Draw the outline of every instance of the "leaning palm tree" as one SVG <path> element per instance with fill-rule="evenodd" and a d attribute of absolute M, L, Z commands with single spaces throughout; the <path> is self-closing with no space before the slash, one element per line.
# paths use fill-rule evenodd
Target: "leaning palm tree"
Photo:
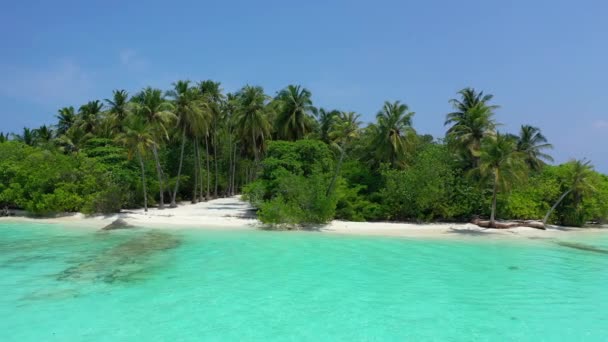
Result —
<path fill-rule="evenodd" d="M 105 101 L 109 107 L 108 112 L 111 129 L 114 133 L 120 133 L 122 130 L 122 124 L 129 114 L 131 110 L 131 105 L 129 101 L 129 95 L 127 91 L 123 90 L 114 90 L 112 99 L 105 99 Z"/>
<path fill-rule="evenodd" d="M 481 92 L 477 93 L 473 88 L 465 88 L 457 93 L 462 97 L 459 99 L 452 99 L 450 102 L 456 111 L 447 114 L 445 125 L 451 125 L 446 134 L 446 137 L 449 143 L 454 146 L 463 157 L 470 160 L 473 167 L 477 167 L 479 162 L 481 143 L 484 138 L 494 134 L 497 124 L 493 118 L 495 109 L 499 108 L 499 106 L 487 104 L 494 96 Z"/>
<path fill-rule="evenodd" d="M 371 147 L 372 153 L 377 161 L 388 162 L 393 167 L 401 167 L 405 165 L 405 158 L 408 151 L 413 145 L 416 135 L 415 131 L 412 126 L 412 118 L 415 113 L 410 111 L 407 105 L 397 101 L 393 103 L 386 101 L 381 111 L 376 114 L 377 123 L 371 125 L 368 129 L 371 133 L 372 137 Z"/>
<path fill-rule="evenodd" d="M 236 115 L 236 127 L 243 146 L 251 146 L 253 153 L 255 164 L 257 165 L 260 153 L 263 148 L 265 141 L 270 136 L 270 124 L 265 113 L 267 97 L 264 93 L 262 87 L 246 85 L 237 93 L 238 103 L 238 107 Z"/>
<path fill-rule="evenodd" d="M 497 197 L 498 192 L 507 191 L 513 184 L 520 181 L 526 177 L 527 173 L 527 169 L 523 154 L 517 151 L 516 146 L 516 140 L 510 136 L 498 133 L 493 137 L 488 137 L 483 140 L 481 149 L 479 166 L 475 170 L 481 178 L 482 182 L 489 183 L 492 185 L 492 198 L 491 213 L 489 227 L 495 227 L 495 220 Z"/>
<path fill-rule="evenodd" d="M 60 136 L 66 133 L 74 124 L 76 120 L 76 115 L 74 107 L 70 106 L 71 107 L 65 107 L 58 110 L 56 117 L 58 121 L 56 129 L 57 136 Z"/>
<path fill-rule="evenodd" d="M 526 162 L 531 169 L 537 171 L 541 169 L 547 161 L 551 162 L 554 159 L 549 155 L 543 152 L 543 150 L 552 149 L 553 147 L 542 134 L 539 128 L 527 125 L 522 125 L 521 128 L 517 143 L 517 150 L 525 155 Z"/>
<path fill-rule="evenodd" d="M 312 115 L 317 111 L 312 103 L 310 91 L 300 86 L 290 85 L 280 91 L 277 97 L 278 103 L 278 111 L 276 119 L 276 128 L 278 138 L 283 140 L 294 141 L 302 138 L 311 131 L 313 118 Z"/>
<path fill-rule="evenodd" d="M 175 118 L 174 109 L 173 105 L 164 98 L 161 90 L 148 87 L 134 97 L 136 112 L 152 129 L 155 133 L 154 138 L 155 143 L 151 147 L 156 165 L 158 179 L 159 181 L 159 209 L 164 209 L 164 177 L 158 151 L 161 142 L 168 139 L 168 134 L 167 127 L 169 127 Z"/>
<path fill-rule="evenodd" d="M 580 200 L 583 196 L 585 194 L 595 191 L 595 189 L 590 180 L 593 174 L 593 166 L 591 165 L 591 161 L 579 160 L 569 161 L 571 168 L 565 183 L 566 187 L 566 191 L 560 196 L 553 206 L 552 206 L 543 219 L 543 224 L 546 224 L 550 216 L 557 207 L 569 194 L 573 194 L 575 198 Z"/>
<path fill-rule="evenodd" d="M 190 81 L 180 81 L 173 83 L 174 90 L 166 92 L 168 96 L 174 100 L 175 112 L 177 116 L 177 126 L 181 134 L 181 146 L 177 178 L 171 198 L 171 207 L 177 207 L 176 200 L 182 169 L 185 146 L 189 131 L 199 131 L 205 126 L 208 119 L 208 111 L 206 110 L 205 103 L 200 99 L 199 92 L 197 88 L 190 87 Z"/>
<path fill-rule="evenodd" d="M 133 115 L 126 117 L 124 130 L 115 138 L 118 143 L 126 147 L 128 151 L 128 158 L 132 159 L 134 155 L 136 156 L 140 165 L 144 204 L 144 209 L 146 213 L 148 211 L 147 198 L 147 191 L 145 171 L 145 167 L 143 159 L 147 151 L 155 145 L 155 132 L 152 126 L 149 125 L 144 118 Z"/>
<path fill-rule="evenodd" d="M 326 196 L 329 196 L 333 190 L 335 183 L 340 172 L 344 157 L 346 153 L 346 149 L 352 141 L 359 137 L 360 115 L 353 112 L 340 112 L 335 118 L 329 136 L 332 142 L 332 145 L 338 150 L 340 154 L 335 173 L 326 192 Z"/>

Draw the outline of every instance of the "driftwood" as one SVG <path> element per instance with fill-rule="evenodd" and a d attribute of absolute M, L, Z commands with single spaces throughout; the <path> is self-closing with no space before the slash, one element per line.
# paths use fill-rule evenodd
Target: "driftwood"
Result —
<path fill-rule="evenodd" d="M 485 220 L 476 219 L 471 222 L 481 227 L 490 228 L 502 229 L 506 229 L 518 227 L 527 227 L 539 229 L 544 230 L 546 229 L 545 225 L 540 221 L 525 220 L 503 221 L 495 221 L 494 226 L 490 227 L 490 220 Z"/>

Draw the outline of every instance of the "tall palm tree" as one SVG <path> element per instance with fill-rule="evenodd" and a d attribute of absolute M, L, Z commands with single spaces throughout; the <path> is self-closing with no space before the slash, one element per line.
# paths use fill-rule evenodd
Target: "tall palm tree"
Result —
<path fill-rule="evenodd" d="M 416 135 L 415 131 L 412 126 L 412 118 L 415 113 L 410 111 L 407 105 L 403 104 L 398 101 L 391 103 L 386 101 L 383 106 L 382 110 L 378 112 L 376 116 L 377 122 L 369 127 L 372 136 L 371 149 L 377 161 L 386 162 L 390 163 L 392 167 L 404 167 L 406 154 L 415 141 Z"/>
<path fill-rule="evenodd" d="M 342 112 L 336 116 L 329 135 L 333 146 L 338 150 L 340 154 L 335 173 L 329 186 L 325 196 L 329 196 L 333 190 L 336 180 L 340 173 L 347 147 L 352 141 L 359 137 L 360 115 L 353 112 Z"/>
<path fill-rule="evenodd" d="M 539 170 L 544 166 L 546 161 L 553 162 L 553 158 L 549 155 L 543 152 L 543 150 L 552 149 L 553 147 L 542 134 L 539 128 L 528 125 L 522 125 L 519 136 L 517 138 L 517 150 L 525 155 L 526 162 L 532 170 Z"/>
<path fill-rule="evenodd" d="M 279 139 L 293 141 L 301 139 L 312 130 L 312 115 L 317 111 L 312 103 L 310 91 L 298 85 L 290 85 L 279 92 L 277 99 L 279 102 L 279 107 L 276 120 L 276 125 L 277 135 Z"/>
<path fill-rule="evenodd" d="M 446 136 L 449 143 L 454 145 L 464 158 L 469 159 L 473 167 L 478 166 L 481 146 L 481 143 L 484 138 L 494 134 L 497 124 L 493 118 L 495 109 L 499 108 L 499 106 L 487 104 L 494 96 L 489 94 L 484 95 L 482 91 L 478 93 L 472 88 L 465 88 L 457 93 L 461 95 L 461 99 L 453 99 L 449 101 L 457 111 L 448 114 L 446 118 L 445 125 L 452 125 L 447 131 Z"/>
<path fill-rule="evenodd" d="M 66 133 L 74 124 L 76 120 L 76 115 L 74 107 L 70 106 L 71 107 L 65 107 L 58 110 L 58 114 L 55 116 L 58 120 L 57 127 L 57 136 L 60 136 Z"/>
<path fill-rule="evenodd" d="M 137 115 L 144 119 L 154 132 L 154 143 L 151 147 L 156 165 L 157 172 L 159 183 L 159 209 L 164 209 L 164 177 L 158 151 L 161 142 L 169 138 L 167 129 L 176 117 L 173 112 L 174 106 L 164 98 L 161 90 L 148 87 L 134 97 Z"/>
<path fill-rule="evenodd" d="M 220 128 L 220 123 L 222 115 L 222 108 L 225 98 L 221 88 L 221 83 L 210 80 L 199 82 L 199 88 L 211 115 L 211 124 L 209 127 L 209 133 L 206 137 L 206 148 L 207 156 L 206 160 L 207 166 L 207 197 L 210 197 L 209 191 L 210 185 L 209 151 L 209 138 L 210 138 L 213 151 L 215 175 L 214 190 L 214 197 L 218 197 L 218 184 L 219 180 L 218 159 L 218 144 L 217 139 Z"/>
<path fill-rule="evenodd" d="M 228 170 L 228 180 L 227 195 L 232 196 L 235 194 L 235 180 L 236 174 L 235 170 L 236 166 L 236 149 L 237 149 L 235 129 L 235 113 L 237 112 L 238 104 L 238 97 L 234 94 L 228 93 L 223 108 L 223 120 L 224 124 L 223 126 L 228 142 L 228 155 L 229 159 Z"/>
<path fill-rule="evenodd" d="M 329 133 L 331 129 L 334 122 L 334 118 L 340 114 L 340 112 L 336 110 L 329 111 L 322 108 L 317 112 L 316 116 L 318 124 L 319 134 L 319 138 L 326 143 L 330 143 Z"/>
<path fill-rule="evenodd" d="M 591 165 L 591 161 L 579 160 L 569 161 L 571 168 L 565 183 L 566 189 L 547 213 L 543 219 L 543 224 L 547 224 L 546 223 L 553 212 L 566 196 L 573 194 L 576 202 L 580 202 L 581 198 L 586 194 L 595 191 L 595 187 L 591 184 L 590 179 L 593 174 L 593 166 Z"/>
<path fill-rule="evenodd" d="M 120 133 L 122 130 L 122 124 L 129 114 L 131 110 L 131 106 L 129 100 L 129 93 L 125 90 L 114 90 L 112 99 L 105 99 L 105 101 L 109 107 L 108 111 L 111 129 L 114 133 Z"/>
<path fill-rule="evenodd" d="M 100 116 L 103 109 L 103 104 L 98 100 L 90 101 L 84 105 L 79 108 L 79 112 L 78 117 L 76 123 L 85 133 L 92 135 L 95 131 L 100 121 Z"/>
<path fill-rule="evenodd" d="M 171 207 L 177 207 L 176 200 L 182 168 L 185 146 L 189 131 L 199 131 L 206 126 L 208 120 L 207 116 L 208 112 L 205 108 L 205 103 L 200 99 L 199 92 L 197 88 L 190 87 L 190 81 L 180 81 L 173 83 L 174 89 L 166 93 L 167 95 L 174 100 L 175 112 L 177 116 L 177 126 L 181 133 L 181 146 L 177 178 L 171 198 Z"/>
<path fill-rule="evenodd" d="M 259 155 L 263 149 L 265 141 L 270 136 L 270 126 L 265 111 L 266 102 L 268 98 L 264 93 L 263 87 L 246 85 L 237 94 L 239 101 L 238 109 L 236 117 L 236 127 L 243 146 L 251 146 L 256 166 L 259 160 Z"/>
<path fill-rule="evenodd" d="M 479 173 L 482 181 L 492 184 L 492 201 L 490 221 L 490 227 L 495 227 L 495 216 L 496 210 L 497 194 L 502 191 L 506 191 L 515 183 L 522 180 L 527 174 L 527 169 L 523 154 L 517 151 L 516 146 L 516 140 L 510 136 L 498 133 L 493 137 L 488 137 L 483 140 L 480 156 L 480 162 L 478 167 L 475 171 Z"/>
<path fill-rule="evenodd" d="M 135 155 L 137 158 L 140 165 L 144 204 L 144 209 L 146 213 L 148 211 L 147 198 L 147 191 L 145 171 L 145 167 L 143 159 L 147 151 L 156 145 L 155 138 L 156 133 L 153 127 L 149 125 L 147 121 L 142 117 L 133 115 L 129 115 L 125 121 L 124 131 L 118 134 L 116 138 L 116 141 L 126 147 L 128 151 L 128 158 L 131 159 Z"/>

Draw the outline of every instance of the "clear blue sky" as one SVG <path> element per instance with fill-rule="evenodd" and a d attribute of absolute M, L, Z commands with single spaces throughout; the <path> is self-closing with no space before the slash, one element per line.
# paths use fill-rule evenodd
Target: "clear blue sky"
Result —
<path fill-rule="evenodd" d="M 71 105 L 78 106 L 87 100 L 108 98 L 112 89 L 121 88 L 134 92 L 147 85 L 167 89 L 176 79 L 219 80 L 227 91 L 233 91 L 246 83 L 261 85 L 270 95 L 291 82 L 311 89 L 316 106 L 360 112 L 366 120 L 371 120 L 384 100 L 402 100 L 415 112 L 414 125 L 419 132 L 443 136 L 445 114 L 451 110 L 448 101 L 461 88 L 469 86 L 494 94 L 496 103 L 502 106 L 496 115 L 505 130 L 516 131 L 521 123 L 540 126 L 555 147 L 554 154 L 558 162 L 585 157 L 590 158 L 601 172 L 608 172 L 608 2 L 604 0 L 425 1 L 197 1 L 3 1 L 0 5 L 0 28 L 2 48 L 0 52 L 0 131 L 16 131 L 23 127 L 51 123 L 58 107 Z"/>

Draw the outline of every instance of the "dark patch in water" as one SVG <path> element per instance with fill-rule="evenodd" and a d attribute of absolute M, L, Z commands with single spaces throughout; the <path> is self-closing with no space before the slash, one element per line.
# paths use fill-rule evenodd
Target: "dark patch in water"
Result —
<path fill-rule="evenodd" d="M 518 318 L 513 316 L 509 318 L 514 321 L 517 320 L 518 320 Z"/>
<path fill-rule="evenodd" d="M 74 298 L 78 297 L 79 293 L 75 290 L 69 289 L 64 289 L 62 290 L 47 291 L 43 291 L 35 292 L 24 296 L 19 300 L 24 301 L 28 301 L 49 300 L 60 300 Z"/>
<path fill-rule="evenodd" d="M 608 254 L 608 250 L 597 247 L 594 246 L 581 243 L 559 241 L 554 243 L 561 246 L 580 250 L 597 253 L 604 254 Z"/>
<path fill-rule="evenodd" d="M 180 242 L 175 236 L 161 232 L 145 232 L 147 233 L 138 234 L 128 241 L 118 245 L 75 266 L 68 268 L 55 276 L 57 280 L 81 281 L 99 281 L 107 283 L 122 282 L 130 282 L 145 279 L 146 275 L 153 269 L 152 258 L 159 253 L 179 246 Z"/>
<path fill-rule="evenodd" d="M 517 266 L 509 266 L 508 269 L 511 270 L 519 270 L 519 267 Z"/>

